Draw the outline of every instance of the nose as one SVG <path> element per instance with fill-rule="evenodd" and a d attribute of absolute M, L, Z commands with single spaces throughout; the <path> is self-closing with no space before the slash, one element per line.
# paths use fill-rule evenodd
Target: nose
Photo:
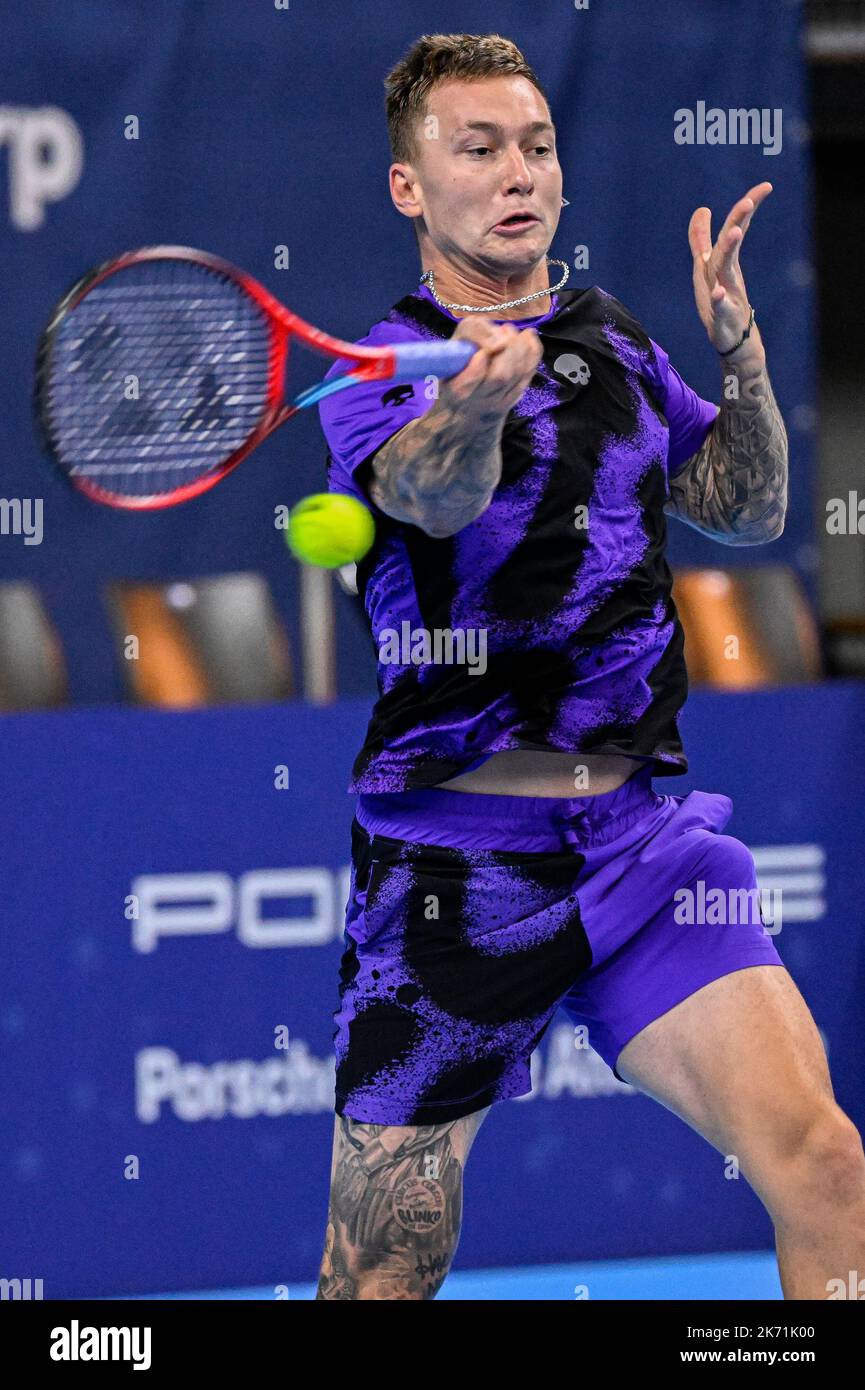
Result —
<path fill-rule="evenodd" d="M 515 146 L 512 150 L 507 172 L 508 188 L 518 187 L 521 191 L 530 193 L 534 187 L 532 175 L 525 158 L 519 147 Z"/>

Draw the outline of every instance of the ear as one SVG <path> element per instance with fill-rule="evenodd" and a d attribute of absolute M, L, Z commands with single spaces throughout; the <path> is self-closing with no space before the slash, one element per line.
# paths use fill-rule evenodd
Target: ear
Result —
<path fill-rule="evenodd" d="M 423 211 L 418 192 L 422 192 L 416 170 L 411 164 L 392 164 L 389 171 L 389 185 L 391 197 L 394 205 L 401 214 L 410 218 L 418 218 L 422 216 Z"/>

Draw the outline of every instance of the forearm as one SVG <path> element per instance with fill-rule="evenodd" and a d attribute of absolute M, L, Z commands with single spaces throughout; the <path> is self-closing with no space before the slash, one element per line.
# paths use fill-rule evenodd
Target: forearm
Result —
<path fill-rule="evenodd" d="M 710 537 L 728 545 L 756 545 L 777 539 L 783 532 L 787 501 L 788 456 L 786 431 L 766 370 L 765 355 L 761 348 L 740 361 L 722 361 L 723 380 L 720 412 L 700 449 L 670 481 L 670 500 L 664 509 Z"/>
<path fill-rule="evenodd" d="M 394 519 L 416 525 L 435 539 L 453 535 L 484 512 L 501 477 L 502 464 L 501 445 L 503 418 L 492 412 L 485 416 L 469 416 L 451 401 L 440 398 L 427 413 L 403 428 L 380 449 L 373 459 L 369 495 L 374 504 Z"/>

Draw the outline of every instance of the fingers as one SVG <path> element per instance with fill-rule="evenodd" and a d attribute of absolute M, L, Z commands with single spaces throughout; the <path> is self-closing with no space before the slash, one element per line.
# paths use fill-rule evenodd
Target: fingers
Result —
<path fill-rule="evenodd" d="M 543 355 L 543 348 L 537 334 L 532 330 L 527 330 L 519 335 L 521 340 L 510 364 L 510 372 L 505 372 L 503 379 L 506 386 L 513 384 L 515 393 L 514 400 L 519 399 L 530 384 L 535 375 L 539 362 Z"/>
<path fill-rule="evenodd" d="M 541 358 L 543 350 L 538 334 L 532 329 L 519 330 L 512 324 L 507 323 L 499 325 L 487 324 L 483 326 L 490 331 L 482 334 L 480 350 L 474 355 L 486 362 L 488 371 L 499 370 L 505 375 L 516 372 L 529 365 L 533 368 Z"/>
<path fill-rule="evenodd" d="M 725 278 L 733 273 L 738 266 L 739 249 L 744 238 L 744 231 L 740 225 L 733 225 L 719 236 L 716 248 L 716 266 L 717 274 Z"/>
<path fill-rule="evenodd" d="M 511 325 L 496 325 L 488 321 L 462 319 L 453 335 L 477 343 L 478 349 L 460 375 L 451 379 L 461 387 L 473 389 L 490 375 L 493 362 L 504 353 L 517 335 L 517 330 Z"/>
<path fill-rule="evenodd" d="M 542 349 L 537 333 L 532 329 L 520 330 L 510 323 L 496 324 L 489 322 L 461 320 L 453 336 L 468 339 L 478 344 L 478 349 L 471 361 L 484 360 L 488 364 L 500 356 L 507 356 L 511 363 L 518 363 L 522 357 L 539 359 Z"/>
<path fill-rule="evenodd" d="M 465 402 L 484 402 L 488 408 L 505 414 L 522 395 L 530 383 L 543 354 L 543 346 L 535 329 L 518 330 L 513 324 L 497 325 L 472 321 L 470 329 L 459 335 L 478 343 L 478 349 L 464 370 L 448 382 L 445 388 L 453 398 Z M 461 320 L 458 329 L 467 321 Z"/>
<path fill-rule="evenodd" d="M 461 319 L 452 337 L 472 341 L 478 345 L 478 349 L 460 375 L 460 385 L 473 387 L 489 373 L 491 361 L 504 352 L 517 334 L 517 330 L 511 325 L 497 325 L 488 320 L 476 319 Z"/>
<path fill-rule="evenodd" d="M 755 212 L 772 191 L 772 183 L 764 182 L 750 189 L 747 194 L 734 205 L 719 235 L 716 251 L 717 269 L 719 275 L 727 278 L 738 273 L 740 248 Z"/>
<path fill-rule="evenodd" d="M 756 210 L 772 191 L 772 185 L 768 182 L 763 182 L 750 189 L 747 194 L 736 203 L 730 211 L 722 229 L 723 232 L 735 226 L 740 227 L 743 235 L 747 230 Z"/>
<path fill-rule="evenodd" d="M 700 207 L 693 214 L 690 221 L 688 231 L 690 249 L 695 260 L 704 261 L 712 251 L 711 230 L 711 210 L 707 207 Z"/>
<path fill-rule="evenodd" d="M 753 209 L 748 218 L 749 222 L 753 214 L 771 193 L 773 190 L 773 186 L 769 181 L 764 181 L 748 190 L 745 197 L 753 203 Z"/>
<path fill-rule="evenodd" d="M 504 325 L 505 338 L 502 345 L 495 344 L 499 351 L 484 350 L 486 358 L 484 377 L 484 387 L 494 391 L 517 384 L 521 385 L 520 395 L 530 380 L 542 355 L 543 349 L 538 334 L 533 330 L 520 331 L 509 325 Z"/>
<path fill-rule="evenodd" d="M 719 267 L 730 268 L 737 263 L 738 249 L 757 209 L 773 190 L 772 183 L 765 181 L 748 190 L 746 194 L 734 204 L 720 231 L 714 249 L 711 238 L 711 210 L 706 207 L 698 208 L 692 216 L 689 226 L 689 245 L 695 261 L 706 263 L 714 250 Z"/>
<path fill-rule="evenodd" d="M 469 317 L 459 321 L 453 335 L 456 339 L 466 339 L 474 342 L 487 351 L 494 353 L 502 350 L 506 343 L 518 330 L 511 324 L 496 324 L 489 319 L 480 317 L 475 318 Z"/>

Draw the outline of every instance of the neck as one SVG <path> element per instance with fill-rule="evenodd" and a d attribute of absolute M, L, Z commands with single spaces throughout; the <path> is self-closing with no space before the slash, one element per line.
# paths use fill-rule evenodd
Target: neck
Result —
<path fill-rule="evenodd" d="M 551 309 L 550 282 L 546 258 L 528 272 L 498 275 L 467 271 L 444 260 L 437 255 L 422 254 L 422 272 L 433 270 L 435 292 L 441 300 L 448 304 L 466 305 L 482 309 L 544 290 L 543 294 L 525 304 L 503 310 L 495 316 L 504 319 L 529 317 L 546 313 Z M 464 313 L 459 309 L 451 309 L 451 313 L 456 317 L 470 317 L 471 313 Z"/>

